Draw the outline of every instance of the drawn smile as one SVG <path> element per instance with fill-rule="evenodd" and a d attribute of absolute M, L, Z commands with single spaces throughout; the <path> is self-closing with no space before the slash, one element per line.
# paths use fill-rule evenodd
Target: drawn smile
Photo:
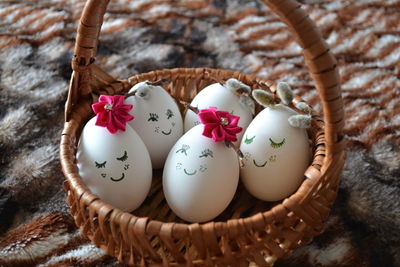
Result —
<path fill-rule="evenodd" d="M 262 164 L 257 164 L 257 163 L 253 158 L 253 164 L 257 167 L 263 167 L 267 164 L 268 160 L 266 161 Z"/>
<path fill-rule="evenodd" d="M 119 179 L 115 179 L 112 177 L 110 177 L 111 180 L 115 182 L 118 182 L 124 179 L 125 178 L 125 174 L 123 172 L 122 175 Z"/>
<path fill-rule="evenodd" d="M 193 175 L 197 173 L 197 170 L 196 170 L 193 172 L 191 173 L 186 171 L 188 170 L 184 169 L 185 174 L 192 176 Z"/>
<path fill-rule="evenodd" d="M 169 132 L 165 132 L 163 131 L 161 132 L 165 135 L 170 135 L 172 131 L 172 129 L 170 129 Z"/>

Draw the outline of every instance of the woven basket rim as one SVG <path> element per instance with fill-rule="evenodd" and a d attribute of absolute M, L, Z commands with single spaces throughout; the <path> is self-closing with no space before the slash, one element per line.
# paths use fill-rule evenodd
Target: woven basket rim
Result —
<path fill-rule="evenodd" d="M 215 72 L 217 73 L 221 71 L 232 73 L 232 77 L 239 76 L 239 81 L 245 77 L 253 80 L 270 88 L 275 85 L 271 81 L 249 74 L 245 74 L 237 71 L 209 68 L 174 68 L 172 69 L 167 69 L 157 70 L 139 74 L 132 76 L 125 80 L 121 80 L 117 82 L 132 84 L 135 79 L 139 78 L 138 82 L 148 80 L 150 79 L 140 79 L 139 77 L 143 76 L 146 77 L 154 76 L 156 81 L 160 75 L 158 74 L 167 71 L 176 72 L 175 76 L 184 76 L 188 75 L 188 72 L 196 73 L 200 72 L 209 75 Z M 229 221 L 231 222 L 238 223 L 242 220 L 251 219 L 258 219 L 265 217 L 278 210 L 285 209 L 282 202 L 289 200 L 298 200 L 303 198 L 298 195 L 298 190 L 288 197 L 280 201 L 274 208 L 266 211 L 257 213 L 253 215 L 244 218 L 232 219 L 225 221 L 221 221 L 215 222 L 227 225 Z M 118 213 L 126 213 L 135 218 L 145 218 L 143 217 L 137 216 L 129 212 L 125 212 L 119 209 L 114 207 L 97 197 L 91 200 L 101 202 L 99 209 L 103 206 L 109 206 Z M 183 227 L 187 228 L 193 225 L 206 225 L 216 223 L 212 220 L 204 223 L 189 223 L 173 222 L 178 227 Z M 69 123 L 76 123 L 81 126 L 85 119 L 80 116 L 77 118 L 81 120 L 81 123 L 78 123 L 77 119 L 72 115 L 71 119 Z M 159 224 L 170 223 L 156 220 L 146 217 L 151 222 L 157 225 Z M 312 181 L 313 184 L 319 180 L 312 180 L 305 178 L 302 184 L 308 184 Z M 69 182 L 77 179 L 67 173 L 65 174 Z M 87 191 L 91 193 L 89 188 L 84 184 L 79 174 L 78 177 Z M 70 189 L 75 189 L 74 186 L 75 183 L 71 183 Z M 62 167 L 66 163 L 62 159 Z M 78 110 L 74 110 L 73 114 L 78 112 Z M 67 133 L 62 133 L 65 135 L 70 135 Z M 314 116 L 313 121 L 317 120 Z M 318 118 L 320 123 L 323 121 Z M 77 142 L 79 136 L 76 136 Z M 309 165 L 310 167 L 312 162 L 311 161 Z M 116 92 L 117 95 L 120 92 Z M 325 143 L 321 143 L 322 146 Z M 60 152 L 64 154 L 64 151 Z M 262 217 L 259 217 L 261 213 Z M 120 214 L 117 214 L 116 217 Z"/>

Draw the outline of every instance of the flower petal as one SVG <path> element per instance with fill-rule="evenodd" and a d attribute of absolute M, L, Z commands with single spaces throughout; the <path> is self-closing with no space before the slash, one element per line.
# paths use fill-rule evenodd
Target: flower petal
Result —
<path fill-rule="evenodd" d="M 218 124 L 216 123 L 208 123 L 210 124 L 206 124 L 204 125 L 203 134 L 202 132 L 203 136 L 205 136 L 211 138 L 212 136 L 212 132 L 214 128 L 218 126 Z"/>
<path fill-rule="evenodd" d="M 233 115 L 226 111 L 218 110 L 214 107 L 210 107 L 209 109 L 204 109 L 199 112 L 198 116 L 202 124 L 204 124 L 203 136 L 209 137 L 215 142 L 220 142 L 225 140 L 230 141 L 237 141 L 237 136 L 236 138 L 237 133 L 241 132 L 242 128 L 237 125 L 239 121 L 240 117 Z M 221 125 L 221 118 L 225 118 L 228 119 L 228 125 Z"/>
<path fill-rule="evenodd" d="M 237 139 L 236 134 L 231 135 L 231 134 L 226 133 L 225 140 L 233 142 L 237 141 Z"/>
<path fill-rule="evenodd" d="M 113 134 L 117 133 L 118 129 L 117 128 L 113 123 L 109 123 L 106 127 L 108 131 L 112 134 Z"/>
<path fill-rule="evenodd" d="M 229 122 L 228 126 L 237 126 L 238 123 L 240 118 L 239 116 L 234 116 L 236 115 L 229 114 L 227 118 L 228 118 Z"/>
<path fill-rule="evenodd" d="M 125 131 L 126 127 L 126 122 L 122 120 L 120 120 L 116 117 L 118 116 L 113 116 L 112 121 L 112 125 L 116 128 L 120 130 Z"/>
<path fill-rule="evenodd" d="M 92 108 L 96 115 L 97 116 L 96 123 L 97 126 L 106 127 L 110 133 L 115 134 L 118 130 L 125 131 L 127 122 L 133 120 L 134 118 L 129 112 L 133 107 L 133 105 L 128 105 L 124 104 L 124 96 L 120 95 L 109 96 L 107 95 L 100 95 L 99 102 L 92 105 Z M 113 106 L 111 110 L 105 110 L 104 106 L 107 104 L 112 104 Z"/>
<path fill-rule="evenodd" d="M 124 102 L 124 96 L 120 95 L 114 95 L 114 103 L 113 103 L 115 107 L 117 107 L 125 105 Z"/>
<path fill-rule="evenodd" d="M 243 129 L 244 128 L 237 126 L 233 126 L 235 127 L 225 127 L 225 131 L 226 131 L 231 134 L 236 134 L 240 133 Z"/>
<path fill-rule="evenodd" d="M 103 113 L 99 113 L 98 112 L 96 121 L 95 125 L 99 126 L 106 127 L 109 121 L 109 115 L 111 115 L 107 112 L 101 112 Z"/>
<path fill-rule="evenodd" d="M 97 114 L 101 112 L 104 112 L 105 111 L 104 107 L 106 103 L 102 102 L 100 103 L 99 101 L 98 103 L 92 104 L 92 110 L 93 110 L 95 114 Z"/>
<path fill-rule="evenodd" d="M 225 140 L 226 134 L 222 126 L 217 126 L 219 127 L 215 127 L 212 131 L 212 140 L 215 142 L 220 142 Z"/>
<path fill-rule="evenodd" d="M 229 112 L 225 111 L 217 111 L 215 112 L 218 118 L 228 118 L 231 114 Z"/>
<path fill-rule="evenodd" d="M 123 104 L 125 105 L 121 105 L 116 108 L 118 110 L 125 112 L 129 112 L 131 109 L 132 111 L 133 105 L 129 105 Z"/>
<path fill-rule="evenodd" d="M 100 95 L 98 102 L 102 102 L 110 104 L 113 104 L 113 96 L 105 95 Z"/>
<path fill-rule="evenodd" d="M 219 122 L 219 119 L 215 113 L 212 109 L 202 109 L 198 114 L 199 119 L 202 124 L 211 123 L 215 123 Z"/>

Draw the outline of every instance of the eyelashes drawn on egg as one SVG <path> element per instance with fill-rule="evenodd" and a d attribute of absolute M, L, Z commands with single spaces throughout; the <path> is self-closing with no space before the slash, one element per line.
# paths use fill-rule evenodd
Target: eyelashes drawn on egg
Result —
<path fill-rule="evenodd" d="M 269 137 L 270 145 L 271 147 L 275 149 L 282 147 L 285 143 L 286 141 L 284 137 L 283 140 L 280 142 L 276 142 L 274 141 L 270 138 Z"/>
<path fill-rule="evenodd" d="M 200 158 L 205 157 L 205 158 L 209 156 L 213 158 L 213 153 L 210 149 L 206 149 L 202 151 L 199 157 Z"/>
<path fill-rule="evenodd" d="M 127 151 L 124 151 L 124 152 L 123 156 L 116 158 L 118 160 L 123 162 L 127 160 L 128 156 L 127 155 Z"/>
<path fill-rule="evenodd" d="M 125 178 L 125 174 L 123 171 L 121 175 L 119 178 L 115 178 L 111 176 L 110 175 L 110 180 L 114 182 L 118 182 L 124 179 Z M 125 162 L 128 158 L 127 150 L 126 152 L 125 150 L 123 154 L 121 157 L 117 157 L 116 160 L 123 162 Z M 95 161 L 95 167 L 101 169 L 101 168 L 105 168 L 106 166 L 107 161 L 101 162 L 103 163 L 97 163 L 99 162 Z M 130 168 L 130 164 L 124 164 L 123 168 L 125 171 L 129 169 Z M 107 176 L 107 174 L 105 173 L 101 173 L 101 177 L 104 178 L 108 177 Z"/>
<path fill-rule="evenodd" d="M 149 117 L 147 121 L 154 121 L 152 122 L 157 121 L 158 121 L 159 117 L 158 114 L 154 113 L 149 113 Z"/>
<path fill-rule="evenodd" d="M 181 148 L 176 151 L 176 153 L 180 153 L 178 152 L 185 154 L 187 157 L 187 150 L 191 149 L 190 148 L 190 146 L 185 144 L 183 144 Z"/>
<path fill-rule="evenodd" d="M 248 136 L 246 134 L 244 143 L 247 144 L 251 144 L 254 140 L 256 136 L 254 136 L 250 138 L 246 137 Z"/>
<path fill-rule="evenodd" d="M 107 162 L 107 161 L 102 162 L 104 163 L 98 163 L 96 160 L 95 163 L 96 168 L 105 168 L 105 166 Z"/>
<path fill-rule="evenodd" d="M 169 119 L 174 116 L 173 112 L 169 109 L 167 109 L 166 113 L 167 119 Z"/>

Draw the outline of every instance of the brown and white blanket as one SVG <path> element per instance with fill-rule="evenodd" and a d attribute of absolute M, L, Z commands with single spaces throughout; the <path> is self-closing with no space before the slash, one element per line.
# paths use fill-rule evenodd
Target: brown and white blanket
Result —
<path fill-rule="evenodd" d="M 0 266 L 124 266 L 91 244 L 76 228 L 69 214 L 62 185 L 64 178 L 60 170 L 59 153 L 59 140 L 63 122 L 63 113 L 71 70 L 70 66 L 77 23 L 83 6 L 83 0 L 1 0 L 0 8 Z M 400 266 L 400 13 L 400 0 L 303 0 L 304 7 L 319 27 L 339 62 L 346 115 L 345 135 L 348 140 L 346 165 L 342 175 L 338 198 L 323 234 L 314 239 L 312 243 L 295 251 L 291 257 L 278 262 L 276 266 Z M 178 67 L 208 67 L 233 69 L 279 81 L 288 81 L 299 94 L 320 110 L 318 97 L 301 55 L 301 51 L 282 22 L 259 1 L 241 0 L 204 0 L 182 1 L 144 0 L 139 1 L 116 0 L 111 2 L 104 24 L 98 51 L 97 62 L 116 77 L 125 78 L 131 75 L 156 69 Z"/>

